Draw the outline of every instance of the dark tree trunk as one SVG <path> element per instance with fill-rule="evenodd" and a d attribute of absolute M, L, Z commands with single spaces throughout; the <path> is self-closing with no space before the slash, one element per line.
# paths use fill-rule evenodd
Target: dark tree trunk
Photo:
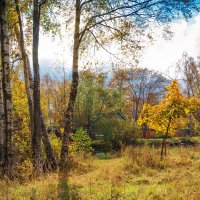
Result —
<path fill-rule="evenodd" d="M 42 135 L 42 141 L 44 145 L 46 155 L 47 159 L 46 164 L 46 169 L 51 171 L 52 169 L 53 171 L 57 169 L 57 164 L 55 154 L 50 141 L 48 135 L 45 124 L 43 116 L 41 110 L 40 111 L 40 119 Z"/>
<path fill-rule="evenodd" d="M 40 12 L 38 0 L 34 0 L 33 3 L 33 50 L 32 54 L 33 58 L 33 65 L 34 77 L 33 96 L 33 112 L 34 116 L 33 123 L 32 144 L 33 154 L 33 162 L 35 170 L 36 173 L 40 173 L 43 172 L 43 161 L 41 151 L 41 139 L 40 112 L 40 81 L 39 64 L 38 57 L 39 37 L 39 29 L 40 25 L 39 20 L 40 16 Z"/>
<path fill-rule="evenodd" d="M 138 115 L 139 103 L 137 102 L 135 102 L 135 106 L 133 114 L 134 122 L 135 123 L 136 123 L 138 119 Z"/>
<path fill-rule="evenodd" d="M 142 128 L 143 138 L 146 138 L 148 127 L 146 123 L 144 123 L 143 125 L 142 123 Z"/>
<path fill-rule="evenodd" d="M 192 116 L 191 114 L 188 118 L 188 124 L 189 132 L 189 136 L 192 136 L 193 134 L 193 127 L 192 120 Z"/>
<path fill-rule="evenodd" d="M 168 123 L 166 133 L 164 138 L 162 142 L 161 149 L 161 160 L 163 160 L 163 155 L 164 153 L 166 157 L 166 142 L 168 135 L 170 127 L 171 122 L 171 118 L 170 118 Z"/>
<path fill-rule="evenodd" d="M 89 118 L 88 116 L 87 128 L 87 132 L 90 138 L 93 139 L 95 138 L 93 132 L 93 127 L 92 129 L 93 121 L 91 115 Z"/>
<path fill-rule="evenodd" d="M 59 169 L 60 170 L 59 177 L 59 187 L 58 185 L 59 193 L 59 199 L 69 199 L 69 195 L 68 174 L 68 170 L 69 164 L 68 151 L 69 135 L 72 130 L 72 126 L 73 114 L 74 106 L 77 94 L 79 79 L 78 69 L 79 51 L 79 47 L 80 43 L 79 38 L 80 26 L 81 4 L 80 0 L 76 0 L 75 10 L 76 10 L 75 24 L 74 39 L 73 55 L 72 76 L 72 82 L 69 100 L 67 109 L 65 112 L 65 120 L 64 133 L 62 139 L 62 145 L 60 158 Z"/>
<path fill-rule="evenodd" d="M 60 169 L 61 171 L 67 169 L 68 149 L 69 134 L 70 134 L 72 126 L 73 114 L 74 106 L 77 94 L 79 79 L 78 68 L 79 52 L 79 48 L 80 42 L 79 44 L 80 28 L 80 19 L 81 11 L 80 0 L 76 0 L 76 4 L 75 7 L 76 11 L 75 24 L 74 40 L 73 55 L 72 75 L 72 82 L 69 100 L 67 109 L 65 113 L 65 123 L 64 132 L 62 140 L 62 146 L 60 158 Z"/>

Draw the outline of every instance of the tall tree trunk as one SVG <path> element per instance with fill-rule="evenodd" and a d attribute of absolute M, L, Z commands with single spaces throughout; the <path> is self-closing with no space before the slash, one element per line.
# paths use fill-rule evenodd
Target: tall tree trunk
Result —
<path fill-rule="evenodd" d="M 135 106 L 133 114 L 134 122 L 135 124 L 137 122 L 138 118 L 138 112 L 139 106 L 139 102 L 135 102 Z"/>
<path fill-rule="evenodd" d="M 2 86 L 2 75 L 0 71 L 0 166 L 1 166 L 3 159 L 3 145 L 4 129 L 4 116 L 3 101 Z"/>
<path fill-rule="evenodd" d="M 41 173 L 43 170 L 43 161 L 41 151 L 41 135 L 40 116 L 40 82 L 39 63 L 38 57 L 39 37 L 39 29 L 40 25 L 39 21 L 40 15 L 40 10 L 38 0 L 34 0 L 33 3 L 33 48 L 32 52 L 33 60 L 34 82 L 33 91 L 33 117 L 34 115 L 33 124 L 32 146 L 33 152 L 33 161 L 36 174 L 37 173 Z"/>
<path fill-rule="evenodd" d="M 10 62 L 9 48 L 8 29 L 6 11 L 7 6 L 5 0 L 1 0 L 0 7 L 1 21 L 0 19 L 1 25 L 1 54 L 2 72 L 3 70 L 2 77 L 2 87 L 3 95 L 4 115 L 4 142 L 3 140 L 4 155 L 3 160 L 6 171 L 5 172 L 9 175 L 10 175 L 12 168 L 12 139 L 13 126 L 12 111 L 12 102 L 10 73 L 10 66 L 9 62 Z"/>
<path fill-rule="evenodd" d="M 74 40 L 73 55 L 72 74 L 72 82 L 69 100 L 67 109 L 65 113 L 65 123 L 64 132 L 62 140 L 62 146 L 60 158 L 60 170 L 63 170 L 67 168 L 68 145 L 69 135 L 71 131 L 72 126 L 73 114 L 74 106 L 77 94 L 79 80 L 78 67 L 79 53 L 79 49 L 80 41 L 79 43 L 80 27 L 80 19 L 81 11 L 80 0 L 76 0 L 75 11 L 76 9 L 75 23 Z"/>
<path fill-rule="evenodd" d="M 3 98 L 2 83 L 3 73 L 3 69 L 1 64 L 0 66 L 0 167 L 1 167 L 3 159 L 3 145 L 4 129 L 4 113 Z M 1 25 L 0 27 L 0 42 L 1 40 Z M 0 13 L 2 13 L 1 9 L 3 8 L 0 5 Z M 0 16 L 0 20 L 2 19 Z M 1 20 L 0 23 L 1 24 L 2 24 Z"/>
<path fill-rule="evenodd" d="M 75 17 L 75 21 L 74 42 L 73 53 L 72 74 L 72 83 L 71 88 L 70 95 L 66 112 L 65 113 L 65 120 L 64 133 L 62 139 L 62 145 L 60 157 L 59 170 L 60 170 L 59 177 L 59 183 L 58 187 L 59 193 L 58 199 L 69 199 L 69 195 L 68 176 L 68 168 L 69 164 L 68 155 L 68 149 L 69 135 L 71 131 L 72 127 L 73 114 L 74 106 L 77 94 L 79 79 L 78 69 L 79 51 L 79 47 L 80 43 L 79 39 L 80 33 L 80 26 L 81 4 L 80 0 L 76 0 L 75 8 L 76 12 Z"/>
<path fill-rule="evenodd" d="M 42 141 L 44 145 L 46 155 L 47 159 L 46 165 L 46 169 L 50 170 L 54 170 L 53 171 L 57 169 L 57 164 L 55 154 L 50 141 L 48 135 L 45 124 L 43 116 L 41 111 L 41 107 L 40 110 L 40 119 L 42 135 Z"/>
<path fill-rule="evenodd" d="M 1 166 L 3 159 L 3 145 L 4 129 L 4 113 L 3 98 L 2 83 L 2 75 L 3 69 L 2 71 L 2 67 L 0 64 L 0 166 Z"/>
<path fill-rule="evenodd" d="M 189 115 L 188 120 L 189 136 L 192 136 L 193 134 L 193 128 L 192 119 L 192 115 Z"/>
<path fill-rule="evenodd" d="M 30 64 L 28 56 L 26 52 L 25 46 L 24 43 L 24 38 L 22 22 L 21 15 L 20 11 L 19 6 L 18 0 L 15 0 L 16 7 L 16 11 L 18 16 L 19 28 L 20 32 L 19 32 L 17 27 L 15 27 L 15 31 L 16 35 L 20 48 L 22 56 L 24 67 L 24 75 L 26 91 L 27 96 L 28 100 L 29 114 L 30 118 L 31 136 L 32 137 L 33 136 L 34 128 L 33 123 L 34 125 L 34 121 L 33 114 L 34 116 L 33 109 L 33 93 L 32 88 L 33 84 L 31 71 L 30 68 Z M 42 140 L 44 144 L 47 158 L 47 162 L 51 170 L 55 170 L 57 167 L 57 165 L 55 155 L 48 136 L 45 125 L 44 120 L 42 114 L 41 107 L 40 109 L 40 116 L 41 120 L 39 121 L 41 126 L 42 136 Z"/>
<path fill-rule="evenodd" d="M 189 136 L 192 136 L 193 132 L 192 116 L 191 114 L 190 114 L 188 117 L 188 122 Z M 191 98 L 190 89 L 190 84 L 188 82 L 187 80 L 187 96 L 189 100 Z"/>
<path fill-rule="evenodd" d="M 88 117 L 87 126 L 87 132 L 90 138 L 94 139 L 94 135 L 92 126 L 93 124 L 93 120 L 91 116 Z"/>
<path fill-rule="evenodd" d="M 30 119 L 31 135 L 33 132 L 33 105 L 32 88 L 30 83 L 29 74 L 28 68 L 30 68 L 30 64 L 28 56 L 26 52 L 24 41 L 24 34 L 22 25 L 21 12 L 20 12 L 18 0 L 15 0 L 16 7 L 16 11 L 18 16 L 19 30 L 16 24 L 15 27 L 15 33 L 19 47 L 20 47 L 20 51 L 21 51 L 24 68 L 24 74 L 25 86 L 28 102 L 29 115 Z"/>

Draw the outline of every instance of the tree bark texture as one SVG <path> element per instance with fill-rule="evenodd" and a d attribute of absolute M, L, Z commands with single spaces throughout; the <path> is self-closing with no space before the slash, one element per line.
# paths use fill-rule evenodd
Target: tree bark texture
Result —
<path fill-rule="evenodd" d="M 3 145 L 4 129 L 4 112 L 3 97 L 2 83 L 3 73 L 3 69 L 1 64 L 0 66 L 0 166 L 1 166 L 3 159 Z M 0 35 L 1 33 L 1 26 L 0 28 Z M 2 13 L 1 9 L 0 8 L 0 13 Z M 1 34 L 0 36 L 0 41 L 1 39 Z"/>
<path fill-rule="evenodd" d="M 30 62 L 27 54 L 26 51 L 24 43 L 24 38 L 22 21 L 19 6 L 18 0 L 15 0 L 16 7 L 16 11 L 18 15 L 19 29 L 20 30 L 19 32 L 17 26 L 15 32 L 17 37 L 21 52 L 24 66 L 24 75 L 26 91 L 27 96 L 28 100 L 29 114 L 30 118 L 31 136 L 32 137 L 33 136 L 34 128 L 33 123 L 34 125 L 34 120 L 33 115 L 34 117 L 33 109 L 34 111 L 33 104 L 33 91 L 32 87 L 33 85 L 33 81 L 30 66 Z M 37 122 L 41 124 L 42 140 L 44 144 L 45 150 L 45 151 L 47 158 L 48 169 L 53 170 L 54 170 L 58 167 L 57 166 L 55 155 L 48 136 L 46 129 L 45 124 L 42 113 L 40 105 L 39 106 L 40 114 L 40 118 L 41 120 Z"/>
<path fill-rule="evenodd" d="M 75 21 L 74 42 L 73 53 L 72 74 L 72 82 L 69 100 L 67 109 L 65 113 L 65 123 L 64 132 L 62 140 L 62 146 L 60 158 L 60 169 L 62 170 L 67 168 L 68 147 L 69 135 L 71 131 L 72 126 L 73 114 L 74 106 L 77 94 L 79 79 L 78 69 L 79 51 L 79 47 L 80 43 L 79 42 L 80 30 L 80 26 L 81 4 L 80 0 L 76 0 L 75 8 L 76 12 Z"/>
<path fill-rule="evenodd" d="M 33 3 L 33 48 L 32 52 L 33 66 L 34 76 L 33 95 L 33 117 L 34 115 L 33 124 L 32 142 L 33 156 L 33 162 L 35 170 L 36 173 L 40 173 L 43 172 L 43 161 L 41 153 L 41 135 L 40 116 L 40 82 L 39 63 L 38 57 L 39 37 L 39 25 L 40 27 L 39 18 L 40 13 L 39 9 L 39 5 L 38 0 L 34 0 Z"/>
<path fill-rule="evenodd" d="M 170 127 L 171 121 L 173 119 L 170 118 L 168 123 L 165 136 L 162 142 L 161 149 L 161 160 L 163 160 L 163 155 L 164 153 L 166 157 L 166 142 L 168 135 Z"/>
<path fill-rule="evenodd" d="M 1 0 L 0 6 L 0 10 L 1 20 L 0 19 L 1 25 L 1 57 L 2 77 L 2 89 L 3 95 L 4 122 L 3 126 L 4 130 L 3 145 L 3 153 L 4 151 L 3 158 L 3 164 L 6 170 L 7 174 L 11 173 L 12 165 L 12 152 L 12 139 L 13 127 L 12 108 L 13 110 L 12 101 L 11 87 L 10 66 L 9 42 L 8 35 L 7 12 L 6 14 L 7 3 L 6 0 Z"/>

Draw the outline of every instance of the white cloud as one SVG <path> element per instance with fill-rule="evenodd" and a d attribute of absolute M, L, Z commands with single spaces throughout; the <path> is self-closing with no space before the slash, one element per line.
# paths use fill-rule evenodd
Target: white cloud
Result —
<path fill-rule="evenodd" d="M 66 38 L 67 37 L 53 39 L 52 40 L 51 36 L 45 34 L 45 35 L 41 33 L 40 36 L 39 55 L 40 65 L 42 74 L 49 72 L 50 69 L 60 67 L 60 68 L 63 67 L 63 62 L 65 66 L 66 67 L 70 68 L 72 60 L 72 52 L 70 48 L 70 45 Z"/>
<path fill-rule="evenodd" d="M 172 67 L 175 67 L 177 62 L 181 57 L 183 53 L 183 52 L 187 52 L 190 56 L 194 56 L 195 57 L 200 56 L 200 14 L 190 21 L 191 22 L 182 21 L 175 23 L 172 24 L 171 29 L 174 33 L 174 37 L 170 40 L 164 40 L 162 36 L 162 33 L 159 28 L 160 32 L 156 41 L 153 45 L 148 47 L 145 52 L 142 59 L 141 64 L 142 67 L 146 67 L 160 71 L 166 73 L 170 73 L 171 76 L 174 71 Z M 171 72 L 167 72 L 171 66 Z"/>
<path fill-rule="evenodd" d="M 198 15 L 189 22 L 184 21 L 184 20 L 171 24 L 171 29 L 174 33 L 172 40 L 167 40 L 163 39 L 162 32 L 162 27 L 153 30 L 157 36 L 156 41 L 152 45 L 147 47 L 144 52 L 143 56 L 140 63 L 140 66 L 150 68 L 164 73 L 168 73 L 171 77 L 174 75 L 174 68 L 177 62 L 182 56 L 183 52 L 187 52 L 191 56 L 195 57 L 200 56 L 200 15 Z M 72 39 L 65 35 L 61 41 L 57 39 L 58 40 L 53 41 L 50 37 L 40 34 L 40 43 L 39 52 L 41 67 L 43 73 L 47 72 L 49 68 L 56 65 L 59 66 L 58 62 L 64 62 L 67 69 L 71 69 L 72 59 Z M 90 58 L 95 59 L 99 59 L 109 63 L 110 55 L 103 50 L 101 50 L 94 56 L 91 49 L 89 54 Z M 110 50 L 114 50 L 110 46 Z M 62 64 L 59 65 L 62 66 Z"/>

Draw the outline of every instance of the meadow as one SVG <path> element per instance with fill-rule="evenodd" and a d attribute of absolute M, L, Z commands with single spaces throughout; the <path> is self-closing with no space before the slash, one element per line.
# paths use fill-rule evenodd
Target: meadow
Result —
<path fill-rule="evenodd" d="M 138 199 L 142 200 L 146 199 L 163 200 L 176 200 L 180 199 L 189 200 L 200 200 L 200 145 L 189 147 L 184 146 L 176 147 L 169 147 L 167 150 L 167 158 L 166 156 L 162 162 L 160 159 L 160 149 L 158 148 L 150 147 L 145 145 L 140 147 L 125 147 L 120 153 L 106 154 L 101 154 L 97 157 L 90 157 L 84 158 L 81 156 L 77 157 L 72 160 L 70 176 L 68 181 L 70 194 L 70 199 L 96 200 L 123 199 L 127 200 Z M 57 173 L 48 173 L 36 180 L 16 181 L 0 181 L 0 194 L 2 200 L 30 200 L 28 199 L 36 200 L 65 199 L 64 195 L 61 197 L 59 193 L 59 177 Z"/>

